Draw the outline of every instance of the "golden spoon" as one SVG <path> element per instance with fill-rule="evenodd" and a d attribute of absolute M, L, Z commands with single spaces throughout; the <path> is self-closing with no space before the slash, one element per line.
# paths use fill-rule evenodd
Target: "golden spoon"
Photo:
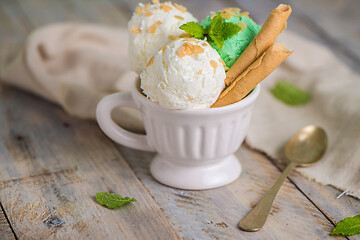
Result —
<path fill-rule="evenodd" d="M 293 168 L 297 166 L 309 166 L 319 161 L 326 151 L 328 140 L 326 133 L 322 128 L 311 125 L 305 127 L 290 138 L 285 147 L 285 155 L 290 162 L 271 189 L 266 194 L 264 198 L 240 221 L 239 228 L 245 231 L 250 231 L 252 232 L 260 230 L 264 225 L 267 218 L 270 212 L 272 204 L 283 182 Z"/>

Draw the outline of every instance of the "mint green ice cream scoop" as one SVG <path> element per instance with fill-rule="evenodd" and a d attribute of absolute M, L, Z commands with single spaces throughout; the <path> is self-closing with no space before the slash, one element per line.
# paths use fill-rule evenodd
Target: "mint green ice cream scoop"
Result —
<path fill-rule="evenodd" d="M 246 24 L 246 28 L 241 30 L 235 35 L 224 41 L 223 48 L 219 49 L 214 42 L 210 42 L 210 44 L 219 54 L 221 58 L 225 63 L 227 67 L 231 67 L 246 48 L 257 34 L 261 27 L 256 24 L 250 17 L 246 16 L 241 16 L 237 17 L 235 16 L 231 16 L 230 19 L 223 19 L 227 22 L 231 22 L 238 25 L 239 21 Z M 211 17 L 214 15 L 210 15 L 202 21 L 201 25 L 205 28 L 211 24 Z M 235 15 L 240 12 L 234 12 Z"/>

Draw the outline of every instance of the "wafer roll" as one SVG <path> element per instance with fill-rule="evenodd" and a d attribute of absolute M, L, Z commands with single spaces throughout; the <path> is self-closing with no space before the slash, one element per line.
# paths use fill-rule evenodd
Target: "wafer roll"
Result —
<path fill-rule="evenodd" d="M 272 72 L 292 53 L 281 43 L 275 43 L 267 50 L 253 63 L 237 78 L 233 82 L 229 87 L 222 92 L 216 102 L 211 107 L 220 107 L 235 103 L 239 101 L 243 98 L 259 83 L 264 79 Z"/>
<path fill-rule="evenodd" d="M 280 33 L 286 28 L 287 24 L 287 20 L 292 10 L 290 6 L 285 4 L 281 4 L 272 11 L 263 25 L 259 32 L 233 65 L 228 72 L 224 83 L 228 86 L 244 71 L 270 47 L 274 42 Z"/>

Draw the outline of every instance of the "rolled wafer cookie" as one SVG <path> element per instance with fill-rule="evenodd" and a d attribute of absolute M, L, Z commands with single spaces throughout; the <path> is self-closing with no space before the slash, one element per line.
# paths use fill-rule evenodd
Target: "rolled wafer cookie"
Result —
<path fill-rule="evenodd" d="M 287 24 L 287 20 L 290 15 L 292 10 L 290 6 L 285 4 L 281 4 L 272 11 L 263 25 L 259 32 L 233 65 L 229 70 L 226 75 L 225 84 L 228 86 L 244 71 L 270 47 L 274 42 L 280 33 L 286 28 Z"/>
<path fill-rule="evenodd" d="M 275 43 L 268 48 L 268 49 L 239 76 L 232 83 L 229 87 L 222 92 L 216 102 L 211 106 L 212 108 L 225 106 L 239 101 L 243 98 L 259 83 L 264 79 L 280 65 L 292 52 L 287 49 L 282 43 Z"/>

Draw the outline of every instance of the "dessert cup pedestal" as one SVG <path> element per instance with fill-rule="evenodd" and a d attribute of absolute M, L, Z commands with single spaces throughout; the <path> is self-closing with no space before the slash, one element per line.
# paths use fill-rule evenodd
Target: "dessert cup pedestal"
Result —
<path fill-rule="evenodd" d="M 194 166 L 195 165 L 182 165 L 164 158 L 161 154 L 157 154 L 150 164 L 150 171 L 152 175 L 156 180 L 165 185 L 176 188 L 190 190 L 201 190 L 210 189 L 223 186 L 232 182 L 240 176 L 242 169 L 239 160 L 232 154 L 226 157 L 217 160 L 213 163 Z"/>

